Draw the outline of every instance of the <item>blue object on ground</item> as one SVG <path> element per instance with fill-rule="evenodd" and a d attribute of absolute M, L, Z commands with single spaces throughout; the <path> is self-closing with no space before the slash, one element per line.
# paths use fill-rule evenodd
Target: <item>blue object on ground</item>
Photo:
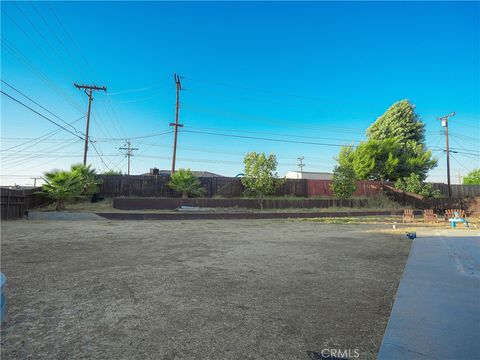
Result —
<path fill-rule="evenodd" d="M 480 237 L 434 237 L 415 239 L 408 259 L 377 360 L 432 359 L 480 359 L 480 343 L 477 338 L 480 333 Z"/>
<path fill-rule="evenodd" d="M 0 322 L 2 322 L 6 320 L 6 312 L 7 302 L 5 289 L 6 283 L 6 278 L 4 274 L 0 272 Z"/>
<path fill-rule="evenodd" d="M 406 236 L 410 239 L 415 239 L 416 237 L 416 232 L 406 232 Z"/>
<path fill-rule="evenodd" d="M 456 223 L 460 222 L 464 224 L 467 227 L 469 227 L 469 224 L 467 220 L 463 218 L 450 218 L 449 220 L 451 223 L 451 227 L 454 228 L 456 227 Z"/>

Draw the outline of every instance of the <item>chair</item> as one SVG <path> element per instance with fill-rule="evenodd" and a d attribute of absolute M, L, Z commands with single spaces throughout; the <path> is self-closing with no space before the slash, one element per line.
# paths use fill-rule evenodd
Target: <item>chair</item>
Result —
<path fill-rule="evenodd" d="M 438 218 L 436 214 L 434 213 L 433 209 L 424 209 L 423 213 L 424 219 L 424 223 L 431 222 L 437 223 L 438 222 Z"/>
<path fill-rule="evenodd" d="M 403 217 L 402 221 L 404 222 L 402 223 L 409 222 L 414 222 L 414 216 L 413 209 L 404 209 Z"/>
<path fill-rule="evenodd" d="M 445 221 L 449 221 L 449 219 L 454 218 L 463 219 L 467 216 L 465 216 L 465 211 L 460 209 L 446 209 L 445 212 Z"/>
<path fill-rule="evenodd" d="M 465 211 L 460 209 L 447 209 L 445 212 L 445 219 L 446 221 L 450 221 L 452 229 L 456 227 L 456 223 L 459 222 L 463 223 L 464 226 L 469 227 L 469 223 L 466 217 Z"/>

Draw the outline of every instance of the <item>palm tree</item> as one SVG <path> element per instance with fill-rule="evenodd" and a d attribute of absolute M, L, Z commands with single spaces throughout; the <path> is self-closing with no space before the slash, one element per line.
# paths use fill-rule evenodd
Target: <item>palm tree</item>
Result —
<path fill-rule="evenodd" d="M 198 178 L 193 175 L 190 169 L 180 169 L 173 173 L 169 182 L 168 186 L 182 194 L 182 198 L 188 198 L 188 196 L 201 196 L 205 194 L 206 190 L 201 184 Z"/>
<path fill-rule="evenodd" d="M 65 201 L 80 195 L 82 191 L 82 186 L 81 179 L 76 173 L 65 171 L 55 171 L 46 173 L 44 177 L 45 184 L 42 185 L 42 193 L 56 202 L 56 211 L 61 211 L 65 210 Z"/>
<path fill-rule="evenodd" d="M 92 169 L 90 165 L 75 164 L 71 166 L 71 172 L 77 175 L 80 179 L 82 186 L 82 190 L 81 195 L 88 197 L 90 197 L 97 191 L 98 187 L 102 182 L 101 180 L 97 178 L 95 169 Z"/>

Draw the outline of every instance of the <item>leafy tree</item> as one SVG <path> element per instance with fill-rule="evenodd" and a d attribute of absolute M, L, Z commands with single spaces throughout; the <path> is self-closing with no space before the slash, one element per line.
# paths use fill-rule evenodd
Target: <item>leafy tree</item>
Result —
<path fill-rule="evenodd" d="M 480 168 L 470 171 L 463 179 L 463 184 L 466 185 L 480 185 Z"/>
<path fill-rule="evenodd" d="M 352 167 L 344 166 L 335 166 L 331 185 L 331 189 L 336 197 L 343 199 L 346 199 L 352 196 L 356 189 L 355 177 L 355 173 Z"/>
<path fill-rule="evenodd" d="M 97 191 L 98 187 L 102 182 L 97 176 L 95 170 L 91 168 L 91 165 L 75 164 L 71 166 L 71 170 L 72 174 L 78 176 L 82 185 L 82 190 L 81 195 L 88 197 L 90 197 Z"/>
<path fill-rule="evenodd" d="M 271 153 L 268 157 L 263 153 L 250 152 L 245 155 L 244 160 L 245 170 L 244 175 L 241 179 L 243 185 L 245 186 L 247 194 L 257 196 L 259 199 L 261 208 L 263 208 L 263 198 L 264 196 L 273 194 L 275 190 L 280 183 L 276 170 L 278 163 L 275 155 Z"/>
<path fill-rule="evenodd" d="M 182 198 L 187 198 L 190 196 L 201 196 L 205 194 L 206 190 L 201 184 L 198 178 L 193 175 L 190 169 L 179 169 L 173 173 L 169 182 L 168 186 L 182 194 Z"/>
<path fill-rule="evenodd" d="M 425 143 L 425 127 L 424 123 L 420 121 L 419 117 L 415 112 L 415 106 L 407 100 L 403 100 L 395 103 L 381 116 L 367 129 L 367 136 L 371 139 L 380 140 L 380 141 L 391 138 L 400 143 L 405 144 L 409 141 L 413 141 L 417 143 Z"/>
<path fill-rule="evenodd" d="M 56 202 L 56 211 L 61 211 L 65 210 L 65 201 L 81 195 L 83 188 L 80 177 L 77 172 L 64 171 L 60 171 L 55 171 L 44 173 L 44 178 L 45 184 L 42 185 L 42 193 Z"/>
<path fill-rule="evenodd" d="M 422 181 L 426 178 L 428 171 L 437 165 L 437 160 L 432 157 L 431 151 L 427 150 L 424 141 L 424 125 L 415 113 L 414 108 L 406 99 L 393 105 L 367 129 L 368 140 L 360 143 L 355 149 L 351 146 L 342 147 L 337 158 L 339 165 L 353 168 L 356 178 L 360 180 L 389 180 L 394 181 L 414 173 L 419 175 Z"/>
<path fill-rule="evenodd" d="M 110 170 L 105 171 L 101 174 L 104 175 L 122 175 L 122 172 L 120 170 L 118 171 L 110 169 Z"/>
<path fill-rule="evenodd" d="M 417 174 L 413 173 L 409 176 L 398 180 L 395 184 L 396 188 L 404 191 L 413 193 L 418 194 L 427 198 L 438 198 L 442 197 L 441 192 L 437 189 L 433 188 L 432 184 L 422 182 L 421 177 Z"/>

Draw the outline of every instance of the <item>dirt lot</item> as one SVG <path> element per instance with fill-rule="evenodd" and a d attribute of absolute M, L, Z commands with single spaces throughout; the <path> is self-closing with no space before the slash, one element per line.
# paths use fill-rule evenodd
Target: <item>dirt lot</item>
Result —
<path fill-rule="evenodd" d="M 7 325 L 2 331 L 2 358 L 114 359 L 308 359 L 307 351 L 320 351 L 325 348 L 358 349 L 371 360 L 378 350 L 411 243 L 401 235 L 372 231 L 376 225 L 344 225 L 282 220 L 245 221 L 160 221 L 156 222 L 66 221 L 47 222 L 13 221 L 2 223 L 2 271 L 7 275 L 9 304 Z"/>

